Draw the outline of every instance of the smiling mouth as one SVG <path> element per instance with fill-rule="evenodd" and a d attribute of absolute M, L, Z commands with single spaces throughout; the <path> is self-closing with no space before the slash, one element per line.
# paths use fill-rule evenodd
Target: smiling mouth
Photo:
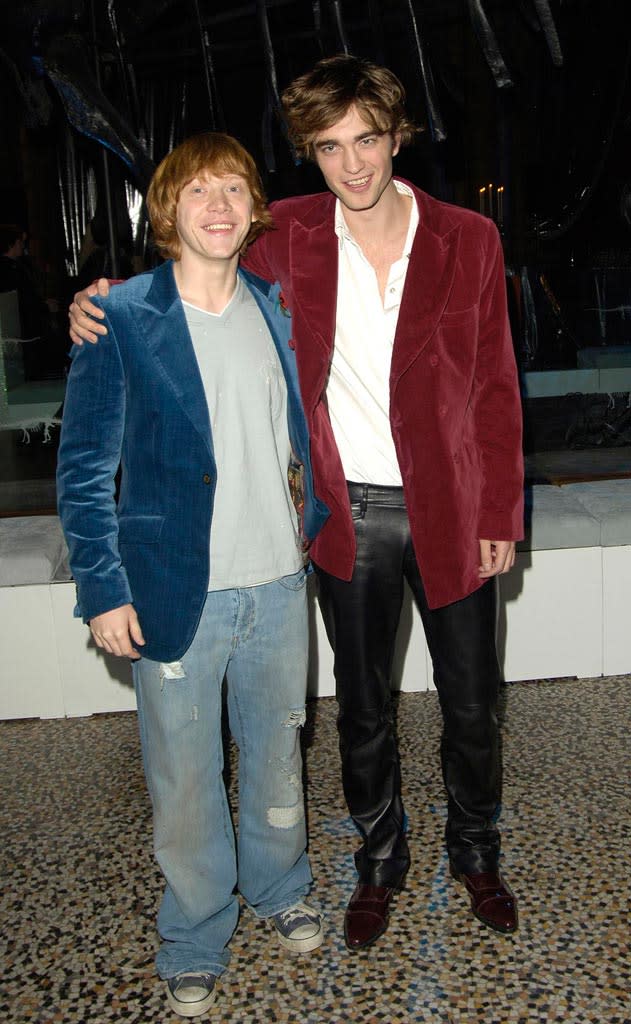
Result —
<path fill-rule="evenodd" d="M 367 175 L 361 178 L 349 180 L 345 182 L 345 186 L 352 188 L 357 188 L 365 186 L 371 179 L 371 175 Z"/>
<path fill-rule="evenodd" d="M 203 225 L 203 230 L 209 232 L 230 230 L 235 226 L 230 223 L 220 223 L 214 224 Z"/>

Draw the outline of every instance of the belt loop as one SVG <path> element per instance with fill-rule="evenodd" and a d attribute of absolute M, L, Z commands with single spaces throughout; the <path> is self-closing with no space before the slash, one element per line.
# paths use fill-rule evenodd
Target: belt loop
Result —
<path fill-rule="evenodd" d="M 368 500 L 368 486 L 365 482 L 362 487 L 362 491 L 361 508 L 362 516 L 365 516 L 367 510 Z"/>

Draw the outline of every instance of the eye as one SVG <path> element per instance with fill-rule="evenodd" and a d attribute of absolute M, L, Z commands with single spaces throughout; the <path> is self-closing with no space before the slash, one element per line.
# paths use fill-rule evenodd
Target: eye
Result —
<path fill-rule="evenodd" d="M 331 143 L 323 145 L 318 149 L 322 153 L 329 154 L 334 152 L 336 147 L 334 143 Z"/>
<path fill-rule="evenodd" d="M 363 139 L 362 139 L 360 143 L 363 147 L 369 146 L 375 143 L 376 139 L 376 137 L 367 137 Z"/>

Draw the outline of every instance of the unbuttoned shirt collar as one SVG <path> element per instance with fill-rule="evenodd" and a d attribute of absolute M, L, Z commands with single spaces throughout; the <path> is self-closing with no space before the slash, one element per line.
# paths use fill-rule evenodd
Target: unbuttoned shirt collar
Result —
<path fill-rule="evenodd" d="M 384 312 L 400 305 L 407 265 L 420 219 L 418 205 L 410 187 L 400 180 L 393 179 L 393 183 L 400 194 L 409 196 L 412 200 L 412 205 L 409 224 L 401 258 L 392 265 L 386 289 L 384 301 Z M 342 203 L 336 198 L 335 211 L 335 232 L 339 240 L 340 253 L 344 250 L 344 246 L 350 244 L 360 251 L 357 243 L 353 237 L 344 218 Z"/>

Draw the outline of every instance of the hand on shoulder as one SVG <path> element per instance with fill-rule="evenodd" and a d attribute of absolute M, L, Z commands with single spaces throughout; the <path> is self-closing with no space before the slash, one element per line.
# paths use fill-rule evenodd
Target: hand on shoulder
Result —
<path fill-rule="evenodd" d="M 81 346 L 84 342 L 97 343 L 99 335 L 107 334 L 107 329 L 104 324 L 97 322 L 105 318 L 102 310 L 91 302 L 91 298 L 97 295 L 107 297 L 110 291 L 110 283 L 106 278 L 101 278 L 96 282 L 76 293 L 69 309 L 70 328 L 69 329 L 70 337 L 74 344 Z"/>

